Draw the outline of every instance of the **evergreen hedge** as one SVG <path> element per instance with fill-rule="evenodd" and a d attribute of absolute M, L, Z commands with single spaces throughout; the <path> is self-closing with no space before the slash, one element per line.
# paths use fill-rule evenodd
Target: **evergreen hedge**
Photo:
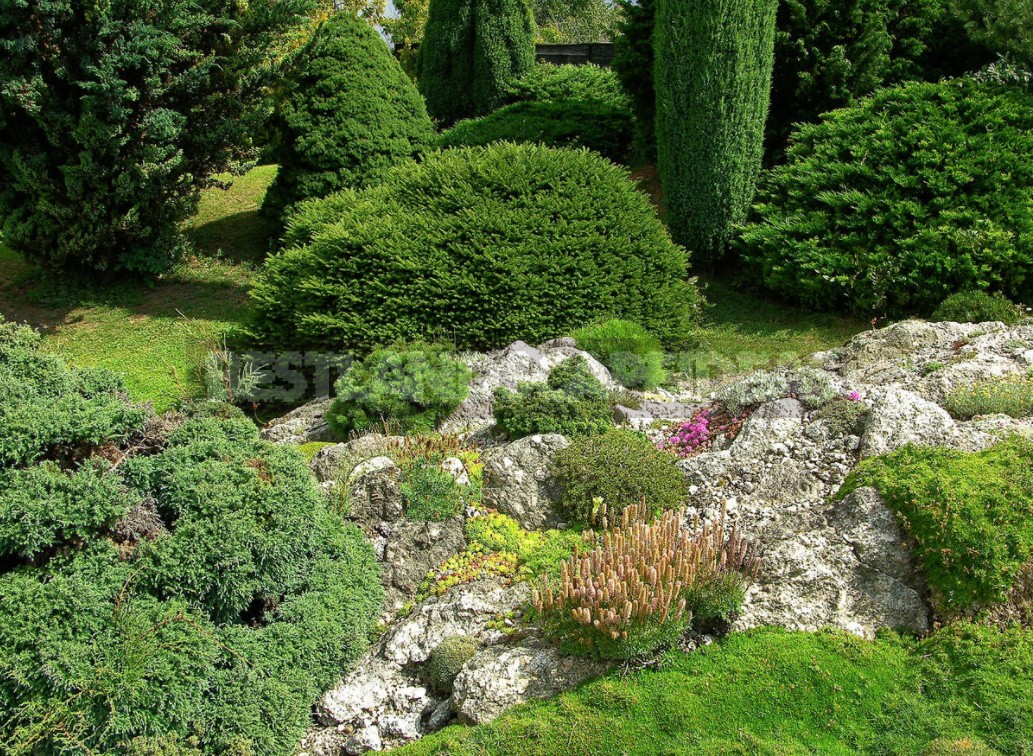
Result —
<path fill-rule="evenodd" d="M 503 104 L 507 85 L 531 70 L 535 61 L 535 26 L 532 12 L 526 0 L 432 0 L 429 5 L 426 28 L 419 52 L 419 87 L 426 100 L 428 111 L 440 124 L 449 125 L 460 119 L 486 114 Z"/>
<path fill-rule="evenodd" d="M 655 114 L 656 108 L 656 98 L 654 82 L 654 56 L 653 35 L 657 0 L 618 0 L 621 16 L 618 29 L 620 33 L 614 39 L 614 56 L 612 68 L 631 102 L 636 122 L 635 146 L 640 158 L 646 161 L 655 160 L 656 146 Z"/>
<path fill-rule="evenodd" d="M 654 37 L 656 60 L 656 115 L 658 168 L 663 183 L 668 222 L 674 239 L 688 248 L 700 260 L 711 263 L 722 257 L 735 225 L 744 219 L 753 195 L 762 155 L 764 126 L 769 104 L 777 0 L 702 0 L 694 4 L 683 0 L 658 0 Z"/>
<path fill-rule="evenodd" d="M 284 251 L 268 260 L 251 291 L 255 316 L 250 330 L 259 341 L 269 345 L 330 347 L 364 353 L 399 339 L 450 340 L 459 348 L 498 348 L 520 338 L 536 343 L 605 316 L 625 317 L 641 324 L 665 341 L 682 338 L 701 301 L 692 281 L 686 280 L 686 254 L 671 241 L 647 199 L 622 169 L 589 151 L 555 150 L 537 146 L 503 144 L 444 152 L 393 169 L 381 185 L 359 192 L 345 192 L 301 205 L 289 221 Z"/>
<path fill-rule="evenodd" d="M 262 211 L 278 217 L 287 208 L 300 200 L 321 197 L 344 188 L 361 188 L 377 181 L 389 167 L 421 154 L 433 138 L 433 127 L 418 91 L 392 55 L 384 41 L 368 22 L 349 12 L 339 12 L 324 23 L 296 56 L 285 98 L 278 104 L 271 124 L 277 142 L 276 159 L 281 167 L 265 198 Z"/>
<path fill-rule="evenodd" d="M 741 255 L 755 277 L 786 298 L 820 310 L 851 311 L 866 315 L 928 315 L 949 295 L 959 291 L 998 290 L 1017 301 L 1029 301 L 1033 286 L 1033 97 L 1018 88 L 959 79 L 935 83 L 913 83 L 882 91 L 857 106 L 828 113 L 820 123 L 802 126 L 794 134 L 786 164 L 766 173 L 759 188 L 753 221 L 742 233 Z"/>

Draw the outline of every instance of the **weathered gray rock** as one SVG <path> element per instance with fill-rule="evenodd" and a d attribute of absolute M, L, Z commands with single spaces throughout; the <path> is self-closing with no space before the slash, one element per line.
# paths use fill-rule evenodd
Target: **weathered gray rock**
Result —
<path fill-rule="evenodd" d="M 347 479 L 355 467 L 362 462 L 371 458 L 383 456 L 390 447 L 404 445 L 404 436 L 388 436 L 372 433 L 357 437 L 347 442 L 324 447 L 317 452 L 310 464 L 310 468 L 320 483 L 331 483 Z"/>
<path fill-rule="evenodd" d="M 542 646 L 494 646 L 481 651 L 467 662 L 454 683 L 452 706 L 462 721 L 471 724 L 481 724 L 495 719 L 507 709 L 535 698 L 548 698 L 570 689 L 588 679 L 604 673 L 609 668 L 606 663 L 582 657 L 563 656 L 554 648 Z"/>
<path fill-rule="evenodd" d="M 944 409 L 912 392 L 891 386 L 876 400 L 861 440 L 861 457 L 868 457 L 888 453 L 909 444 L 920 444 L 938 446 L 961 446 L 964 440 L 958 430 L 956 423 Z"/>
<path fill-rule="evenodd" d="M 549 466 L 556 452 L 569 446 L 570 442 L 561 434 L 542 434 L 528 437 L 489 451 L 485 455 L 485 466 L 483 472 L 483 498 L 486 505 L 512 517 L 527 529 L 540 529 L 554 525 L 559 521 L 551 502 L 556 494 L 554 482 L 550 479 Z"/>
<path fill-rule="evenodd" d="M 456 457 L 449 457 L 442 461 L 441 465 L 441 469 L 451 475 L 458 485 L 463 486 L 469 486 L 471 482 L 470 478 L 463 461 Z"/>
<path fill-rule="evenodd" d="M 385 589 L 384 609 L 385 619 L 393 618 L 401 608 L 416 596 L 429 571 L 437 567 L 466 548 L 466 543 L 463 526 L 463 518 L 457 517 L 441 522 L 423 522 L 400 519 L 394 522 L 380 522 L 373 527 L 371 534 L 381 567 L 381 580 Z"/>
<path fill-rule="evenodd" d="M 348 479 L 337 484 L 347 490 L 339 492 L 346 497 L 345 513 L 348 518 L 356 522 L 370 534 L 377 522 L 393 522 L 401 519 L 404 511 L 404 499 L 401 489 L 401 469 L 388 457 L 376 457 L 359 464 L 353 469 Z"/>
<path fill-rule="evenodd" d="M 794 398 L 784 398 L 764 403 L 756 409 L 750 419 L 755 420 L 789 420 L 802 421 L 806 413 L 806 409 L 800 401 Z"/>
<path fill-rule="evenodd" d="M 467 398 L 442 425 L 442 431 L 457 432 L 476 429 L 493 423 L 493 393 L 499 386 L 515 391 L 520 383 L 544 382 L 555 365 L 574 356 L 581 356 L 585 358 L 591 371 L 608 387 L 617 387 L 607 369 L 590 355 L 575 348 L 565 339 L 557 339 L 535 348 L 519 340 L 501 350 L 478 356 L 471 361 L 470 365 L 474 372 Z"/>
<path fill-rule="evenodd" d="M 283 416 L 270 422 L 261 432 L 261 438 L 279 444 L 302 444 L 311 442 L 336 440 L 336 435 L 330 429 L 324 417 L 332 402 L 331 398 L 325 397 L 314 400 L 295 409 Z"/>
<path fill-rule="evenodd" d="M 384 659 L 401 666 L 422 663 L 445 638 L 458 635 L 476 637 L 487 643 L 499 642 L 504 636 L 500 631 L 486 629 L 488 621 L 520 606 L 529 598 L 530 590 L 525 582 L 506 586 L 497 580 L 480 580 L 459 589 L 452 589 L 440 596 L 428 598 L 394 626 L 385 636 L 382 643 L 382 655 Z"/>

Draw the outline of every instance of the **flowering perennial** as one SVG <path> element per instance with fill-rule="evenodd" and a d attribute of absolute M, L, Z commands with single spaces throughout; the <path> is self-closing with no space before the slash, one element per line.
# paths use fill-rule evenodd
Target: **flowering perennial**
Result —
<path fill-rule="evenodd" d="M 683 510 L 666 510 L 656 522 L 649 522 L 650 510 L 644 503 L 624 508 L 618 526 L 599 535 L 589 529 L 584 536 L 585 543 L 595 545 L 590 551 L 578 551 L 563 565 L 558 585 L 554 588 L 547 579 L 541 589 L 534 591 L 532 601 L 548 631 L 559 635 L 571 651 L 611 658 L 627 658 L 652 651 L 675 640 L 692 621 L 692 613 L 700 607 L 738 604 L 748 581 L 755 575 L 757 563 L 743 538 L 734 530 L 726 531 L 723 520 L 700 528 L 698 522 L 692 530 L 685 528 Z M 600 518 L 605 528 L 608 523 L 604 507 Z"/>

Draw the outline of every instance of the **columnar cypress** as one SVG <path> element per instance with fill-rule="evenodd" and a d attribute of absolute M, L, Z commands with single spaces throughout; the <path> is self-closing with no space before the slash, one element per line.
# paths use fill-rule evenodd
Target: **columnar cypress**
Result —
<path fill-rule="evenodd" d="M 508 82 L 525 74 L 533 67 L 535 58 L 535 26 L 532 12 L 526 0 L 431 0 L 425 35 L 419 53 L 419 86 L 431 115 L 443 124 L 450 124 L 459 119 L 488 113 L 503 104 L 504 89 Z"/>
<path fill-rule="evenodd" d="M 658 167 L 664 188 L 668 222 L 674 239 L 689 248 L 697 260 L 712 263 L 722 255 L 735 224 L 743 220 L 752 199 L 762 154 L 763 136 L 770 95 L 777 0 L 658 0 L 654 36 Z"/>

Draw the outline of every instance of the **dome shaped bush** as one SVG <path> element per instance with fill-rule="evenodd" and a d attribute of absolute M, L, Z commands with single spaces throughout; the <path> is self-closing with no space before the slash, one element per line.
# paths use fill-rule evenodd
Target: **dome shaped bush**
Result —
<path fill-rule="evenodd" d="M 399 339 L 447 339 L 460 348 L 498 348 L 520 338 L 535 343 L 611 315 L 637 321 L 665 341 L 683 337 L 700 300 L 692 281 L 686 280 L 686 253 L 672 242 L 650 204 L 621 168 L 588 151 L 557 150 L 531 145 L 501 144 L 436 153 L 422 162 L 397 166 L 378 187 L 338 194 L 302 205 L 289 221 L 284 251 L 268 260 L 252 291 L 255 316 L 251 334 L 267 345 L 316 346 L 366 352 Z"/>
<path fill-rule="evenodd" d="M 349 12 L 338 12 L 324 24 L 297 56 L 288 80 L 288 94 L 278 105 L 271 124 L 278 143 L 276 157 L 281 169 L 267 195 L 263 210 L 275 216 L 299 200 L 323 196 L 343 188 L 360 188 L 378 180 L 389 167 L 420 154 L 433 137 L 433 128 L 420 95 L 371 24 Z"/>
<path fill-rule="evenodd" d="M 821 123 L 803 126 L 794 133 L 787 164 L 768 173 L 761 181 L 755 207 L 755 222 L 745 228 L 742 238 L 742 255 L 760 281 L 784 297 L 813 307 L 882 315 L 929 314 L 947 296 L 958 291 L 994 289 L 1019 300 L 1030 293 L 1033 274 L 1033 97 L 1020 89 L 965 80 L 949 80 L 937 84 L 913 83 L 882 91 L 857 106 L 830 112 Z"/>

